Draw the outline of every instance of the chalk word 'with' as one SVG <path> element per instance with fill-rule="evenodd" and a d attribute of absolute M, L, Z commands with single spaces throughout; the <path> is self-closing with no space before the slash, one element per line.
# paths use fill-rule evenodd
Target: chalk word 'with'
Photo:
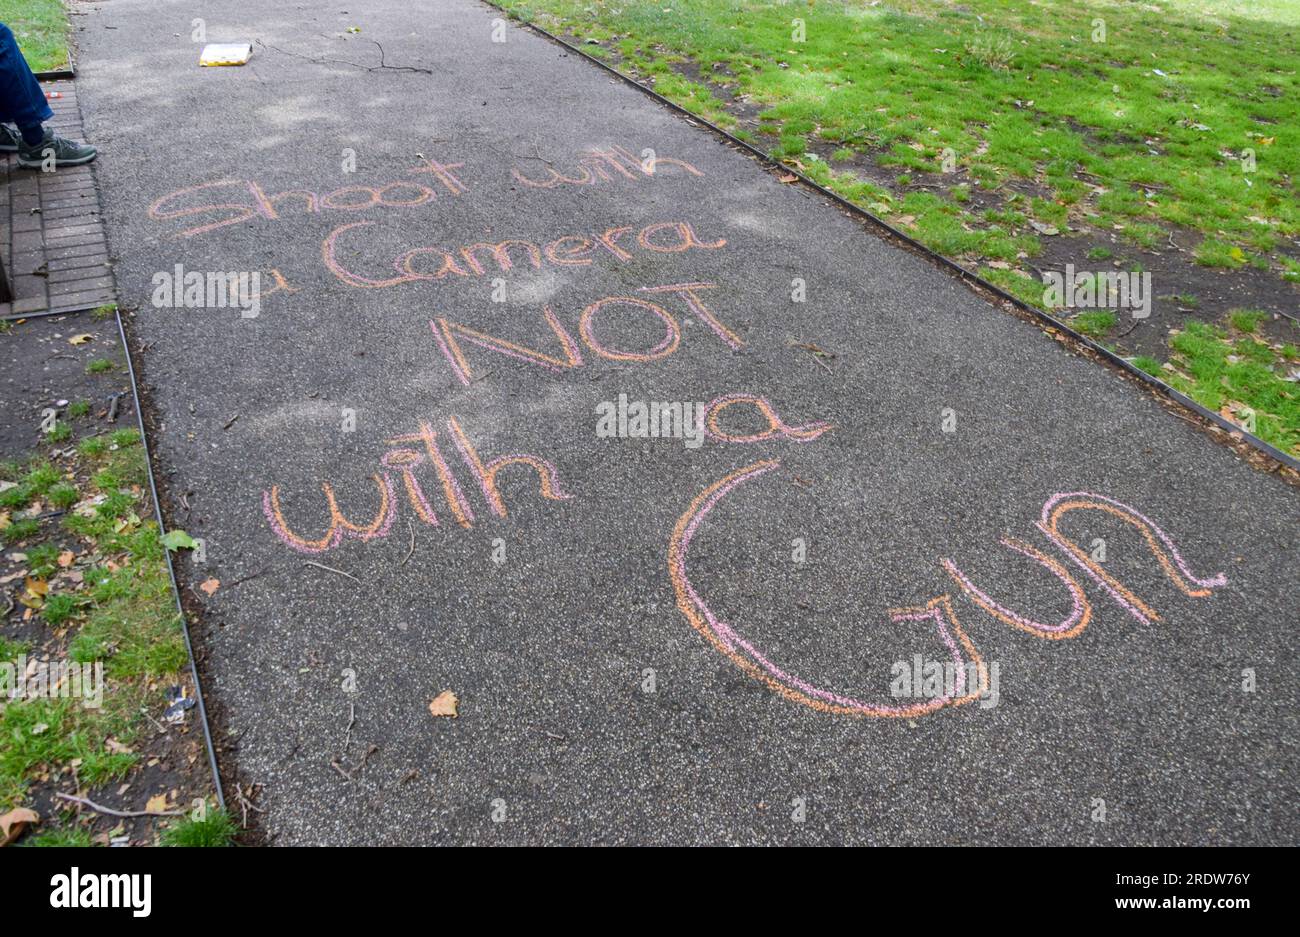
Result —
<path fill-rule="evenodd" d="M 321 553 L 338 547 L 345 539 L 370 540 L 388 536 L 397 513 L 396 477 L 403 487 L 415 516 L 429 526 L 440 526 L 440 520 L 415 470 L 422 465 L 433 472 L 447 509 L 456 524 L 465 529 L 473 528 L 477 515 L 443 450 L 438 434 L 429 423 L 422 421 L 414 433 L 398 436 L 386 441 L 394 446 L 379 459 L 383 469 L 369 477 L 375 486 L 378 505 L 370 519 L 358 522 L 348 518 L 339 507 L 333 486 L 328 482 L 319 483 L 328 509 L 327 528 L 319 537 L 296 533 L 284 516 L 278 484 L 262 492 L 263 511 L 274 533 L 289 547 L 304 553 Z M 454 415 L 445 423 L 451 448 L 465 466 L 492 514 L 502 518 L 509 515 L 497 483 L 498 476 L 505 468 L 524 467 L 536 472 L 542 497 L 551 500 L 568 500 L 571 496 L 563 491 L 557 468 L 544 458 L 528 454 L 509 454 L 484 461 Z"/>
<path fill-rule="evenodd" d="M 393 447 L 380 458 L 381 470 L 371 475 L 377 505 L 366 519 L 353 520 L 341 508 L 333 485 L 326 480 L 319 483 L 327 514 L 323 533 L 317 536 L 296 531 L 285 516 L 279 484 L 262 491 L 262 509 L 273 532 L 286 546 L 304 553 L 322 553 L 339 547 L 345 540 L 371 541 L 389 536 L 402 499 L 397 492 L 399 483 L 406 496 L 406 503 L 417 519 L 430 526 L 440 526 L 439 515 L 426 489 L 435 483 L 453 523 L 470 530 L 478 520 L 474 507 L 452 466 L 457 458 L 464 466 L 493 516 L 507 518 L 507 509 L 497 483 L 499 473 L 509 467 L 526 467 L 535 471 L 543 498 L 558 501 L 572 498 L 563 487 L 556 467 L 544 458 L 528 454 L 510 454 L 484 461 L 455 416 L 447 419 L 445 436 L 440 436 L 429 423 L 422 421 L 415 432 L 386 440 Z M 730 394 L 717 398 L 705 407 L 701 419 L 708 437 L 724 443 L 748 443 L 777 438 L 805 441 L 833 428 L 824 421 L 795 427 L 785 423 L 766 399 L 753 394 Z M 766 421 L 766 429 L 756 433 L 730 433 L 717 424 L 716 411 L 746 405 Z"/>
<path fill-rule="evenodd" d="M 568 177 L 552 167 L 548 177 L 539 180 L 530 178 L 517 168 L 512 170 L 512 175 L 515 180 L 531 188 L 549 189 L 563 185 L 584 186 L 619 180 L 635 180 L 654 177 L 660 164 L 677 167 L 687 174 L 698 177 L 704 174 L 690 164 L 681 160 L 656 156 L 649 150 L 644 158 L 639 160 L 624 148 L 616 145 L 607 149 L 591 148 L 580 156 L 575 174 Z"/>

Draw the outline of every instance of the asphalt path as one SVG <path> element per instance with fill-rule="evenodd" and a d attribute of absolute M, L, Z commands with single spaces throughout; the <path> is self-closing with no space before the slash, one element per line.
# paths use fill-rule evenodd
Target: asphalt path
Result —
<path fill-rule="evenodd" d="M 205 606 L 197 634 L 227 760 L 261 789 L 262 827 L 272 843 L 1296 843 L 1296 493 L 1174 415 L 1140 388 L 986 301 L 932 263 L 880 240 L 815 193 L 781 178 L 650 98 L 473 0 L 378 0 L 346 13 L 312 4 L 205 3 L 205 40 L 256 43 L 247 66 L 202 69 L 189 6 L 118 0 L 78 16 L 79 93 L 102 187 L 118 282 L 148 393 L 170 523 L 204 539 L 205 559 L 181 564 L 184 589 Z M 635 409 L 620 428 L 619 398 L 682 405 L 708 438 L 639 437 Z M 184 273 L 257 273 L 257 307 L 195 303 Z M 428 703 L 446 690 L 459 697 L 459 716 L 433 716 Z"/>

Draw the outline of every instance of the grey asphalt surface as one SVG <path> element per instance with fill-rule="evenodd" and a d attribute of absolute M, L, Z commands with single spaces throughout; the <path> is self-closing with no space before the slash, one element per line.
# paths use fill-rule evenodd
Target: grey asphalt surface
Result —
<path fill-rule="evenodd" d="M 1294 844 L 1297 840 L 1296 491 L 1247 465 L 1129 383 L 985 301 L 926 261 L 879 241 L 812 192 L 779 180 L 711 135 L 544 39 L 508 24 L 492 42 L 497 11 L 469 0 L 348 4 L 349 9 L 228 2 L 189 6 L 115 0 L 78 17 L 79 89 L 98 163 L 121 296 L 142 354 L 173 523 L 206 540 L 207 562 L 181 568 L 187 587 L 213 576 L 227 583 L 205 602 L 206 693 L 223 708 L 243 781 L 262 785 L 263 829 L 277 844 L 446 843 Z M 891 623 L 889 610 L 945 595 L 983 660 L 999 664 L 999 705 L 951 707 L 913 718 L 861 718 L 818 711 L 775 692 L 713 648 L 678 609 L 667 556 L 677 518 L 713 483 L 762 459 L 781 465 L 730 490 L 694 532 L 687 569 L 702 599 L 776 666 L 841 695 L 890 706 L 890 664 L 947 653 L 924 622 Z M 1004 607 L 1051 624 L 1071 608 L 1055 577 L 997 542 L 1007 533 L 1070 565 L 1033 524 L 1053 493 L 1091 491 L 1129 504 L 1163 527 L 1197 577 L 1227 576 L 1209 596 L 1189 597 L 1170 583 L 1133 527 L 1097 511 L 1074 512 L 1061 524 L 1079 544 L 1105 539 L 1105 569 L 1162 616 L 1143 624 L 1071 565 L 1092 603 L 1092 621 L 1075 639 L 1050 641 L 1002 623 L 964 597 L 939 562 L 947 557 Z M 552 264 L 359 289 L 326 268 L 321 243 L 349 222 L 336 243 L 339 262 L 371 280 L 395 277 L 392 259 L 412 248 L 598 233 L 682 221 L 719 249 L 602 251 L 587 265 Z M 311 555 L 291 550 L 271 531 L 262 498 L 276 484 L 288 522 L 307 539 L 325 533 L 324 480 L 355 519 L 374 511 L 379 458 L 423 420 L 432 425 L 475 516 L 472 529 L 458 527 L 429 466 L 415 469 L 440 525 L 418 521 L 396 470 L 394 519 L 387 534 Z M 833 423 L 817 440 L 734 443 L 597 438 L 595 406 L 624 394 L 631 400 L 708 401 L 733 392 L 762 395 L 789 424 Z M 655 297 L 681 328 L 677 350 L 650 363 L 604 358 L 579 339 L 580 311 L 601 298 L 691 281 L 717 284 L 699 295 L 744 344 L 732 349 L 672 295 Z M 151 218 L 150 206 L 171 192 L 225 180 L 255 180 L 267 194 L 418 180 L 438 193 L 422 206 L 306 210 L 303 196 L 279 200 L 276 211 L 185 238 L 185 229 L 249 213 L 237 208 Z M 264 295 L 256 319 L 229 309 L 152 307 L 153 277 L 179 263 L 195 271 L 278 271 L 293 290 Z M 459 381 L 429 328 L 437 316 L 560 357 L 543 305 L 575 340 L 584 364 L 552 371 L 463 341 L 472 382 Z M 553 462 L 570 500 L 544 500 L 530 468 L 509 468 L 499 477 L 508 517 L 494 516 L 447 435 L 454 414 L 483 459 L 528 452 Z M 582 150 L 615 146 L 691 163 L 579 185 L 532 188 L 511 177 L 575 171 Z M 644 312 L 623 304 L 598 314 L 591 337 L 605 348 L 650 349 L 665 333 Z M 244 68 L 200 69 L 190 19 L 203 15 L 209 41 L 261 41 Z M 155 214 L 252 199 L 229 185 L 167 200 Z M 458 164 L 459 195 L 415 168 L 423 157 Z M 731 433 L 763 429 L 754 409 L 740 404 L 720 418 Z M 448 688 L 461 698 L 459 719 L 432 718 L 427 701 Z M 432 274 L 442 259 L 425 252 L 409 268 Z M 793 279 L 806 281 L 807 302 L 791 302 Z M 356 411 L 355 432 L 341 432 L 343 408 Z M 807 561 L 791 562 L 794 539 L 806 541 Z M 1255 670 L 1257 692 L 1242 692 L 1244 669 Z M 504 280 L 506 302 L 491 301 L 494 277 Z"/>

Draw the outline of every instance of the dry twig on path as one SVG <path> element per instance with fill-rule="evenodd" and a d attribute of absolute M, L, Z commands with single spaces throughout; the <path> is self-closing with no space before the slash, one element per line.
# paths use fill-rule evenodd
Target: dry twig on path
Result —
<path fill-rule="evenodd" d="M 304 561 L 304 565 L 321 569 L 333 573 L 344 576 L 360 584 L 362 581 L 355 576 L 345 571 L 337 569 L 312 561 Z"/>
<path fill-rule="evenodd" d="M 54 796 L 61 799 L 77 803 L 103 814 L 120 818 L 133 818 L 155 816 L 183 816 L 185 811 L 122 811 L 100 805 L 88 799 L 60 792 L 55 792 Z"/>

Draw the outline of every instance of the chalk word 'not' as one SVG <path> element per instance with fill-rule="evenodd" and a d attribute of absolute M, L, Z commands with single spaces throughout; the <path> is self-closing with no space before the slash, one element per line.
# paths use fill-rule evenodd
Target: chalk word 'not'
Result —
<path fill-rule="evenodd" d="M 578 317 L 578 332 L 582 344 L 600 358 L 627 363 L 646 363 L 671 356 L 680 346 L 681 330 L 677 319 L 664 307 L 641 297 L 610 296 L 589 304 Z M 557 373 L 583 366 L 584 360 L 579 343 L 547 305 L 541 312 L 543 321 L 558 340 L 558 354 L 536 350 L 441 317 L 430 322 L 435 339 L 458 380 L 467 387 L 475 377 L 474 369 L 465 352 L 466 344 Z M 602 324 L 618 310 L 655 321 L 664 330 L 662 339 L 652 348 L 641 350 L 617 347 L 607 338 L 602 341 L 598 336 Z M 713 283 L 682 283 L 639 289 L 640 294 L 678 294 L 693 315 L 710 329 L 724 344 L 733 349 L 743 347 L 743 340 L 717 318 L 705 303 L 700 291 L 713 288 Z"/>

